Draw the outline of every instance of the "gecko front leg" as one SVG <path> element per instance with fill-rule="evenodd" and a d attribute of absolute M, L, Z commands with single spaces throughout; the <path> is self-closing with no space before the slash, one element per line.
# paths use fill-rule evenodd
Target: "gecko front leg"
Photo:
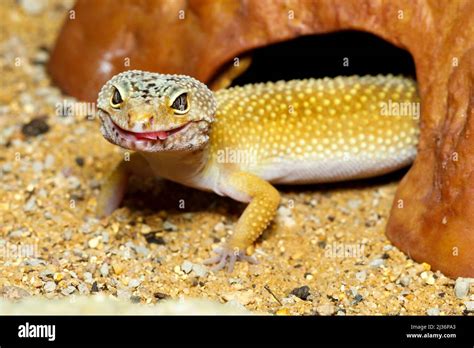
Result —
<path fill-rule="evenodd" d="M 223 246 L 215 250 L 217 256 L 204 261 L 205 264 L 216 264 L 212 270 L 219 270 L 228 265 L 228 272 L 232 271 L 235 261 L 244 260 L 253 263 L 257 262 L 254 258 L 246 254 L 246 250 L 262 233 L 274 218 L 277 209 L 280 201 L 280 194 L 271 184 L 255 175 L 244 172 L 236 172 L 227 176 L 224 183 L 226 194 L 235 199 L 244 202 L 250 202 L 240 217 L 233 233 Z"/>
<path fill-rule="evenodd" d="M 122 201 L 126 191 L 129 177 L 132 175 L 137 175 L 143 177 L 153 175 L 152 171 L 145 159 L 138 153 L 133 153 L 128 160 L 123 160 L 116 166 L 105 180 L 101 186 L 101 190 L 97 201 L 96 214 L 99 217 L 104 217 L 110 215 L 113 211 L 117 209 Z"/>

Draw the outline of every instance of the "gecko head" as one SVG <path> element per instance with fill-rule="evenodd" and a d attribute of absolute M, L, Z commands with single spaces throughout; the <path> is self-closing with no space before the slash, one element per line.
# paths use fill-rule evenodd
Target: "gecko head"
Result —
<path fill-rule="evenodd" d="M 191 77 L 183 75 L 167 75 L 135 70 L 131 70 L 119 74 L 110 79 L 101 89 L 97 101 L 98 115 L 101 121 L 101 132 L 108 141 L 127 149 L 146 152 L 183 151 L 200 149 L 208 143 L 210 126 L 213 121 L 216 110 L 216 102 L 212 92 L 208 89 L 206 85 Z"/>

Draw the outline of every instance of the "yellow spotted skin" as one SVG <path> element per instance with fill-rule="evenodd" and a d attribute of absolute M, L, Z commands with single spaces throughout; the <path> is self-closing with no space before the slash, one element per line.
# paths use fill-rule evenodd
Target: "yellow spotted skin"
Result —
<path fill-rule="evenodd" d="M 413 115 L 414 107 L 420 107 L 415 82 L 407 77 L 380 76 L 347 77 L 285 81 L 258 84 L 218 91 L 216 95 L 218 106 L 216 120 L 212 128 L 210 146 L 213 161 L 218 162 L 218 153 L 224 149 L 237 149 L 243 152 L 248 151 L 250 160 L 236 163 L 241 170 L 252 172 L 274 183 L 307 183 L 335 181 L 378 175 L 410 163 L 415 155 L 418 135 L 418 115 Z M 313 163 L 314 170 L 305 176 L 284 175 L 272 173 L 271 166 L 280 167 L 305 161 Z M 317 162 L 323 166 L 329 161 L 343 165 L 338 170 L 318 174 Z M 352 169 L 350 161 L 367 162 L 366 168 Z M 344 171 L 344 162 L 348 168 Z M 399 110 L 393 108 L 400 105 Z"/>
<path fill-rule="evenodd" d="M 126 165 L 119 165 L 106 182 L 98 206 L 99 215 L 106 215 L 118 206 L 124 191 L 122 186 L 128 172 L 135 172 L 148 166 L 152 174 L 193 187 L 218 193 L 249 204 L 238 221 L 232 234 L 223 247 L 217 250 L 218 255 L 207 263 L 217 263 L 216 270 L 228 265 L 230 271 L 235 261 L 241 259 L 252 262 L 245 252 L 272 221 L 280 201 L 280 194 L 271 184 L 298 184 L 337 181 L 376 176 L 402 167 L 412 162 L 415 156 L 419 129 L 420 106 L 415 81 L 397 76 L 357 76 L 262 83 L 220 90 L 213 94 L 205 85 L 187 76 L 179 75 L 166 75 L 137 71 L 130 71 L 116 76 L 105 85 L 99 95 L 98 104 L 104 137 L 112 143 L 136 151 L 141 160 L 135 159 Z M 130 116 L 145 114 L 147 123 L 154 131 L 175 133 L 162 139 L 141 140 L 130 133 L 144 127 L 139 122 L 125 132 L 119 130 L 117 124 L 126 127 Z M 170 115 L 159 111 L 176 92 L 187 93 L 190 111 L 186 114 Z M 126 97 L 121 108 L 111 109 L 108 103 L 115 87 L 121 90 Z"/>

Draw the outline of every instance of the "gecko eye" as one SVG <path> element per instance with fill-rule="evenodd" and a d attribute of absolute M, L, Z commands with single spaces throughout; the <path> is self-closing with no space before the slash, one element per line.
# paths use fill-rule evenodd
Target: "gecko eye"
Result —
<path fill-rule="evenodd" d="M 182 93 L 174 100 L 171 106 L 177 114 L 185 114 L 189 109 L 188 98 L 187 93 Z"/>
<path fill-rule="evenodd" d="M 112 107 L 115 108 L 119 108 L 123 101 L 122 97 L 118 89 L 114 87 L 114 92 L 113 94 L 110 102 Z"/>

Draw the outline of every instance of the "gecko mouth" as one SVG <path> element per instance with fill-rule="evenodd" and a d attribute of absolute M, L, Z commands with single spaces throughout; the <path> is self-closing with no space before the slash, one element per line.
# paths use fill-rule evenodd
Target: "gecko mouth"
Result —
<path fill-rule="evenodd" d="M 207 143 L 208 137 L 207 133 L 209 126 L 205 121 L 201 120 L 196 121 L 192 120 L 181 126 L 175 128 L 156 131 L 144 132 L 135 132 L 124 129 L 119 126 L 113 121 L 111 116 L 99 109 L 99 115 L 101 122 L 101 131 L 105 139 L 111 143 L 130 150 L 146 152 L 152 152 L 175 151 L 179 150 L 199 148 Z"/>
<path fill-rule="evenodd" d="M 110 118 L 112 124 L 116 131 L 124 138 L 128 140 L 143 140 L 164 141 L 169 137 L 181 131 L 187 127 L 191 122 L 186 123 L 182 126 L 173 129 L 167 130 L 156 131 L 146 132 L 134 132 L 124 129 L 119 126 Z"/>

